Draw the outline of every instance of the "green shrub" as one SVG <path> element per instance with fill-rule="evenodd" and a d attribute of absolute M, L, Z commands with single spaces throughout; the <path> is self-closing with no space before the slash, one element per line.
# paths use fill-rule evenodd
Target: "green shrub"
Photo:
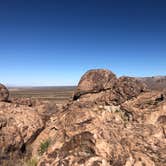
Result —
<path fill-rule="evenodd" d="M 40 146 L 38 150 L 38 154 L 41 155 L 45 154 L 43 153 L 46 152 L 50 144 L 50 139 L 48 139 L 46 140 L 42 142 L 41 142 Z"/>

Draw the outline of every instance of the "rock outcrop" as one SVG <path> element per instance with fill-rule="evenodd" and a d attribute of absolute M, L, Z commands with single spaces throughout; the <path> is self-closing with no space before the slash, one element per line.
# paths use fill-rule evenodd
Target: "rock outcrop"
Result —
<path fill-rule="evenodd" d="M 23 105 L 31 107 L 33 104 L 33 100 L 32 102 L 31 98 L 24 98 L 26 97 L 22 98 L 24 97 L 20 98 L 15 98 L 17 97 L 13 98 L 12 97 L 11 102 L 19 105 Z"/>
<path fill-rule="evenodd" d="M 28 145 L 32 143 L 40 132 L 44 129 L 44 124 L 41 117 L 37 112 L 35 109 L 25 105 L 21 105 L 17 103 L 7 102 L 3 101 L 7 101 L 8 97 L 8 90 L 5 88 L 3 88 L 3 99 L 1 103 L 0 101 L 0 165 L 9 165 L 10 160 L 16 161 L 19 157 L 26 153 Z"/>
<path fill-rule="evenodd" d="M 31 149 L 32 157 L 38 160 L 38 166 L 125 166 L 166 166 L 166 91 L 149 91 L 145 84 L 134 78 L 130 77 L 123 77 L 117 78 L 111 71 L 99 69 L 89 71 L 82 77 L 74 94 L 73 100 L 66 105 L 59 109 L 53 105 L 44 105 L 40 103 L 30 107 L 18 104 L 1 102 L 0 107 L 0 152 L 7 155 L 11 151 L 25 152 L 28 143 L 28 148 Z M 38 112 L 43 116 L 47 115 L 49 118 L 43 130 L 43 122 Z M 1 155 L 1 160 L 5 157 Z M 38 134 L 41 130 L 42 132 Z"/>
<path fill-rule="evenodd" d="M 122 77 L 117 80 L 115 76 L 112 81 L 108 81 L 110 86 L 105 89 L 101 86 L 100 90 L 93 89 L 93 83 L 85 88 L 85 94 L 84 92 L 83 85 L 85 80 L 83 79 L 81 88 L 79 83 L 76 93 L 76 100 L 70 103 L 62 110 L 52 117 L 49 124 L 32 144 L 33 150 L 33 156 L 37 155 L 37 150 L 40 146 L 40 142 L 46 140 L 50 140 L 50 144 L 48 148 L 40 157 L 38 164 L 38 166 L 54 165 L 57 166 L 63 165 L 70 166 L 76 166 L 80 165 L 85 166 L 136 166 L 140 165 L 153 166 L 164 166 L 166 162 L 166 125 L 165 121 L 166 107 L 166 103 L 165 92 L 148 92 L 143 84 L 134 78 L 126 77 Z M 78 89 L 82 91 L 77 96 Z M 92 74 L 88 80 L 93 78 Z"/>
<path fill-rule="evenodd" d="M 107 70 L 97 69 L 99 70 L 91 70 L 86 73 L 83 76 L 80 81 L 78 85 L 74 94 L 74 100 L 87 101 L 95 102 L 99 104 L 103 103 L 108 105 L 112 104 L 114 105 L 118 105 L 132 98 L 137 96 L 142 92 L 146 91 L 146 85 L 140 81 L 132 77 L 121 77 L 117 79 L 115 75 L 111 71 Z"/>
<path fill-rule="evenodd" d="M 0 84 L 0 101 L 8 101 L 9 95 L 9 91 L 8 90 L 4 85 Z"/>
<path fill-rule="evenodd" d="M 44 128 L 44 124 L 41 118 L 36 111 L 32 108 L 25 106 L 18 106 L 14 104 L 8 103 L 0 103 L 0 162 L 4 158 L 8 159 L 10 154 L 19 154 L 27 152 L 26 151 L 26 146 L 32 142 L 42 130 Z"/>
<path fill-rule="evenodd" d="M 114 80 L 115 82 L 116 78 L 115 74 L 108 70 L 104 69 L 96 69 L 94 70 L 90 70 L 84 74 L 80 80 L 75 92 L 74 97 L 74 99 L 78 99 L 81 95 L 92 93 L 97 93 L 101 91 L 103 91 L 109 89 L 114 85 Z"/>
<path fill-rule="evenodd" d="M 150 166 L 154 165 L 163 166 L 166 162 L 166 134 L 165 136 L 166 128 L 165 118 L 166 110 L 166 100 L 158 101 L 159 94 L 154 92 L 152 97 L 149 92 L 146 92 L 134 99 L 126 101 L 123 105 L 113 106 L 100 105 L 87 102 L 75 102 L 68 106 L 66 110 L 53 117 L 52 121 L 48 127 L 42 133 L 38 141 L 39 142 L 45 138 L 51 140 L 50 146 L 40 159 L 38 164 L 39 166 L 50 165 L 70 165 L 74 166 L 83 165 L 95 166 L 96 165 L 105 166 L 110 165 L 114 166 L 119 165 L 132 166 L 143 165 Z M 144 104 L 145 108 L 143 106 L 139 105 L 144 97 L 147 101 L 151 100 L 155 102 L 149 102 L 148 105 Z M 155 103 L 156 99 L 158 102 Z"/>

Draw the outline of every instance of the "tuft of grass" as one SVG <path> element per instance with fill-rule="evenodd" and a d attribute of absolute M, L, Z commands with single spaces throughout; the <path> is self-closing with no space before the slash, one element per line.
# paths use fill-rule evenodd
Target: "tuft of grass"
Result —
<path fill-rule="evenodd" d="M 35 158 L 32 158 L 28 160 L 25 165 L 28 166 L 37 166 L 38 162 L 39 161 Z"/>
<path fill-rule="evenodd" d="M 40 146 L 38 150 L 38 153 L 40 156 L 44 154 L 47 150 L 50 144 L 50 139 L 48 139 L 46 140 L 42 142 L 41 142 Z"/>

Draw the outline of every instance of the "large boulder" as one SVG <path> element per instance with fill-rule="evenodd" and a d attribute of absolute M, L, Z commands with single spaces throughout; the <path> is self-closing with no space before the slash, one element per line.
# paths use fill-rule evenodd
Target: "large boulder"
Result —
<path fill-rule="evenodd" d="M 124 76 L 117 79 L 115 75 L 111 71 L 102 69 L 99 69 L 95 70 L 91 70 L 85 73 L 82 77 L 76 89 L 74 96 L 74 100 L 79 99 L 81 100 L 79 101 L 89 101 L 94 102 L 99 104 L 118 105 L 134 97 L 136 97 L 141 93 L 145 91 L 146 91 L 146 85 L 142 82 L 132 77 L 126 77 Z"/>
<path fill-rule="evenodd" d="M 95 93 L 100 92 L 100 91 L 109 89 L 113 86 L 116 79 L 116 78 L 115 74 L 108 70 L 104 69 L 93 69 L 95 70 L 90 70 L 85 73 L 80 80 L 78 85 L 74 94 L 74 99 L 77 99 L 82 95 L 90 93 Z"/>
<path fill-rule="evenodd" d="M 9 92 L 7 88 L 2 84 L 0 84 L 0 101 L 7 101 L 9 96 Z"/>

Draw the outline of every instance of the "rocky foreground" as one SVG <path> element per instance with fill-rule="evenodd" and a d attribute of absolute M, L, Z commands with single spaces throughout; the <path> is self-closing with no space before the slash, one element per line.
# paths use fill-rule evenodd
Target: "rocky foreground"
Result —
<path fill-rule="evenodd" d="M 166 166 L 166 92 L 164 88 L 157 91 L 151 91 L 144 81 L 130 77 L 123 77 L 117 78 L 115 74 L 108 70 L 100 69 L 96 70 L 91 70 L 84 74 L 77 87 L 73 96 L 73 100 L 69 102 L 61 108 L 50 103 L 43 103 L 26 100 L 9 100 L 9 91 L 2 85 L 0 85 L 0 165 L 5 165 L 13 166 L 17 165 L 42 166 L 128 166 Z"/>

